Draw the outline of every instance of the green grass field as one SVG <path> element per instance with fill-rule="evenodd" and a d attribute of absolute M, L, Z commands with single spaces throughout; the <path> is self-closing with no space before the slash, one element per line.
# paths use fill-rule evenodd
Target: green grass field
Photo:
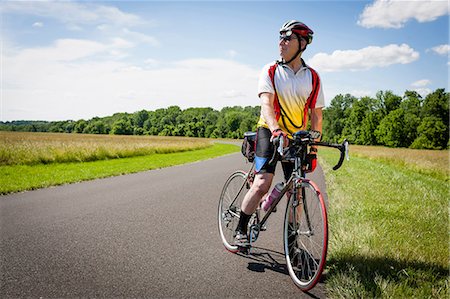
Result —
<path fill-rule="evenodd" d="M 235 152 L 239 150 L 238 146 L 227 144 L 213 143 L 209 140 L 192 138 L 184 138 L 140 136 L 120 136 L 69 134 L 22 133 L 0 132 L 0 139 L 4 141 L 0 147 L 0 194 L 29 190 L 63 184 L 166 167 L 207 159 Z"/>
<path fill-rule="evenodd" d="M 449 298 L 449 218 L 448 151 L 434 151 L 434 155 L 415 150 L 366 147 L 356 147 L 356 153 L 342 168 L 335 172 L 331 170 L 337 158 L 336 151 L 321 149 L 320 158 L 326 174 L 329 199 L 329 224 L 330 234 L 326 286 L 329 297 L 334 298 Z M 444 164 L 429 169 L 430 164 Z"/>

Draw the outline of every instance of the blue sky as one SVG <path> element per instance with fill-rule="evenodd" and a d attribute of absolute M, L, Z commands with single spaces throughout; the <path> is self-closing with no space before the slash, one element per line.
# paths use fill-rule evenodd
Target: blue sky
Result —
<path fill-rule="evenodd" d="M 402 96 L 405 90 L 416 90 L 424 96 L 436 88 L 449 88 L 449 5 L 447 1 L 374 1 L 227 1 L 95 1 L 5 1 L 1 3 L 1 120 L 74 120 L 105 116 L 118 112 L 133 112 L 144 109 L 151 110 L 177 105 L 182 108 L 195 107 L 254 106 L 259 105 L 257 94 L 257 82 L 262 66 L 278 59 L 278 30 L 285 21 L 296 19 L 305 23 L 314 30 L 314 40 L 302 56 L 306 62 L 318 71 L 321 77 L 327 106 L 337 94 L 349 93 L 356 96 L 374 96 L 380 90 L 391 90 Z"/>

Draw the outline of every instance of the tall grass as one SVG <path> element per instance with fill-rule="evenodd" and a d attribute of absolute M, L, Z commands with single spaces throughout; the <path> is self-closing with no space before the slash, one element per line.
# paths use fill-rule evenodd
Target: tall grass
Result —
<path fill-rule="evenodd" d="M 449 229 L 448 210 L 449 198 L 448 175 L 448 151 L 441 152 L 433 151 L 430 156 L 428 151 L 405 150 L 351 146 L 351 153 L 357 152 L 337 173 L 330 170 L 337 157 L 333 151 L 321 150 L 320 154 L 322 164 L 326 173 L 329 196 L 330 245 L 326 288 L 331 298 L 448 298 L 449 286 Z"/>
<path fill-rule="evenodd" d="M 22 165 L 0 166 L 0 194 L 5 194 L 9 193 L 46 187 L 87 180 L 137 172 L 193 162 L 211 158 L 235 152 L 239 150 L 238 146 L 230 144 L 223 144 L 215 143 L 210 147 L 198 150 L 164 154 L 157 154 L 119 159 L 104 160 L 81 163 L 58 163 L 27 165 Z"/>
<path fill-rule="evenodd" d="M 446 150 L 436 151 L 438 150 L 423 150 L 400 148 L 388 148 L 376 146 L 363 146 L 351 145 L 352 156 L 365 157 L 374 160 L 413 170 L 417 172 L 429 175 L 449 181 L 449 164 L 450 152 Z"/>
<path fill-rule="evenodd" d="M 191 150 L 202 149 L 211 146 L 211 142 L 205 139 L 178 137 L 138 136 L 99 135 L 77 134 L 49 133 L 10 132 L 0 132 L 0 165 L 30 165 L 55 163 L 82 162 L 139 156 L 154 154 L 179 152 Z"/>

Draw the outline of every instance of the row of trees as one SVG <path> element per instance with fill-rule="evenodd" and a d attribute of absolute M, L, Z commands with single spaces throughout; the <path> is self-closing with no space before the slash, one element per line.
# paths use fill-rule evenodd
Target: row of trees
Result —
<path fill-rule="evenodd" d="M 89 120 L 45 122 L 41 121 L 24 121 L 0 122 L 0 130 L 15 131 L 48 132 L 82 133 L 87 134 L 144 135 L 175 136 L 200 137 L 213 138 L 242 138 L 244 132 L 254 130 L 260 111 L 260 107 L 226 107 L 219 111 L 209 108 L 190 108 L 182 111 L 178 106 L 172 106 L 167 108 L 150 111 L 143 110 L 131 114 L 127 113 L 117 113 L 111 116 L 101 118 L 96 117 Z"/>
<path fill-rule="evenodd" d="M 338 141 L 347 138 L 352 144 L 371 145 L 383 145 L 391 147 L 406 147 L 420 149 L 443 149 L 448 148 L 449 136 L 449 94 L 443 89 L 438 89 L 423 99 L 417 92 L 407 90 L 402 98 L 389 91 L 377 93 L 375 98 L 365 97 L 358 99 L 350 95 L 339 95 L 334 98 L 328 108 L 324 110 L 324 132 L 327 140 Z"/>
<path fill-rule="evenodd" d="M 324 109 L 323 131 L 325 140 L 338 142 L 346 138 L 353 144 L 372 145 L 383 145 L 391 147 L 402 147 L 436 149 L 448 148 L 449 136 L 449 94 L 443 89 L 438 89 L 424 98 L 414 91 L 406 91 L 403 97 L 396 95 L 390 91 L 381 91 L 377 93 L 375 98 L 367 97 L 357 98 L 349 94 L 336 96 L 331 102 L 330 106 Z M 226 107 L 219 111 L 209 108 L 190 108 L 182 111 L 177 105 L 167 108 L 150 111 L 143 110 L 131 114 L 127 113 L 119 113 L 103 118 L 96 117 L 88 120 L 48 122 L 38 121 L 24 121 L 0 122 L 0 130 L 79 133 L 100 134 L 180 136 L 215 138 L 242 138 L 244 132 L 255 130 L 260 111 L 260 107 Z"/>

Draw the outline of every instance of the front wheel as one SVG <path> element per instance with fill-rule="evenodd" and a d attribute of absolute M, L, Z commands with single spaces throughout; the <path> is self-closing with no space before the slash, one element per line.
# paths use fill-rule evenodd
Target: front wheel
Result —
<path fill-rule="evenodd" d="M 234 245 L 234 238 L 235 230 L 238 224 L 240 215 L 241 205 L 245 195 L 250 187 L 250 183 L 247 179 L 247 174 L 242 171 L 236 171 L 228 178 L 222 190 L 218 207 L 218 223 L 219 233 L 222 241 L 227 250 L 233 252 L 238 252 L 238 247 Z"/>
<path fill-rule="evenodd" d="M 307 291 L 313 288 L 319 280 L 325 266 L 328 241 L 328 228 L 326 208 L 323 198 L 319 190 L 314 183 L 308 180 L 304 180 L 290 198 L 286 210 L 284 228 L 284 250 L 288 271 L 295 285 L 303 291 Z"/>

